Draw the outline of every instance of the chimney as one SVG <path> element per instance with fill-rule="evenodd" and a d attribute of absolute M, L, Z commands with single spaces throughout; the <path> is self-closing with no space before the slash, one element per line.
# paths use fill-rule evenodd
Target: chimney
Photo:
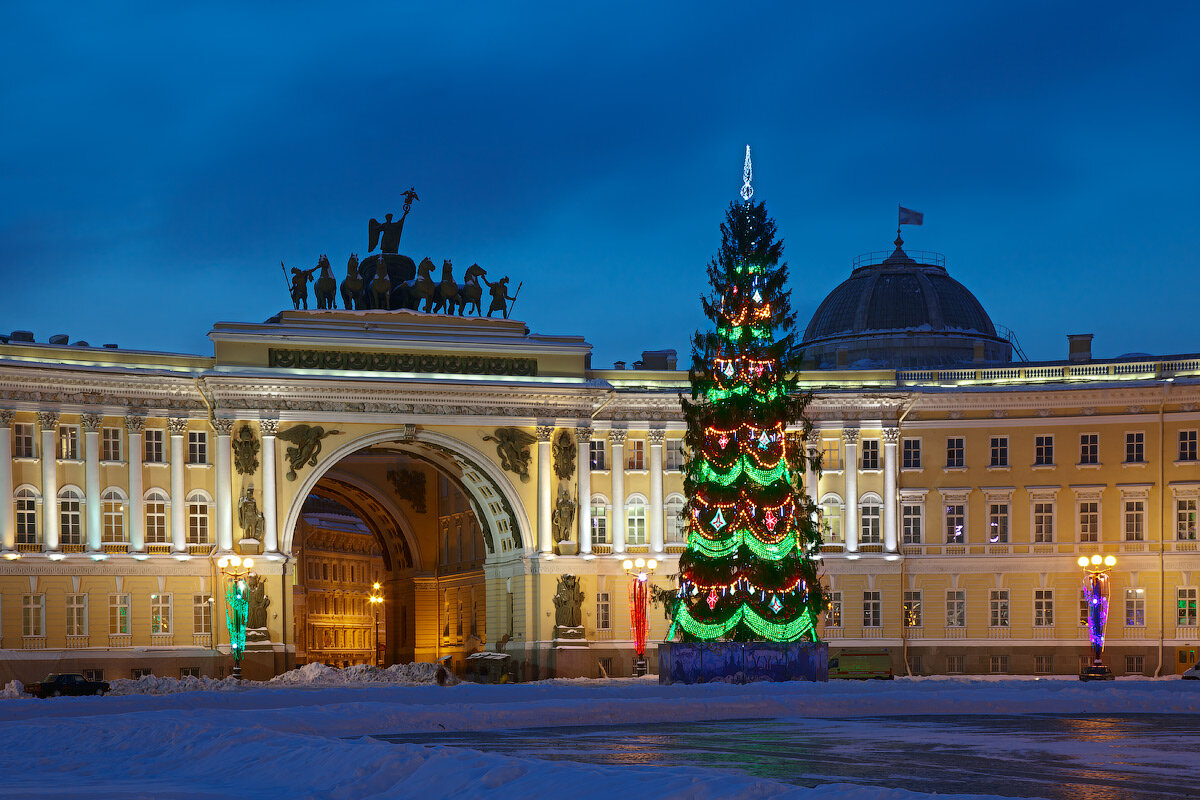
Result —
<path fill-rule="evenodd" d="M 985 344 L 983 340 L 974 340 L 973 361 L 975 363 L 983 363 L 985 360 Z"/>
<path fill-rule="evenodd" d="M 33 332 L 25 330 L 14 330 L 11 334 L 10 338 L 12 342 L 31 343 L 35 342 Z"/>
<path fill-rule="evenodd" d="M 49 344 L 56 345 L 67 345 L 69 342 L 69 336 L 66 334 L 57 334 L 49 337 Z"/>
<path fill-rule="evenodd" d="M 618 370 L 624 370 L 626 367 L 626 362 L 622 361 L 615 361 L 613 364 L 613 369 Z"/>
<path fill-rule="evenodd" d="M 1091 348 L 1091 344 L 1094 334 L 1073 334 L 1067 336 L 1069 344 L 1069 349 L 1068 360 L 1073 363 L 1086 362 L 1092 360 Z"/>

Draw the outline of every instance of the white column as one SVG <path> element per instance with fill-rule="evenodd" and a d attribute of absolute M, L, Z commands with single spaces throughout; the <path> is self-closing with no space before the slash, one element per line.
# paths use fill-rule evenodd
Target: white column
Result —
<path fill-rule="evenodd" d="M 648 431 L 650 450 L 650 508 L 649 531 L 650 553 L 661 554 L 664 549 L 663 475 L 662 466 L 662 453 L 665 430 L 658 429 Z"/>
<path fill-rule="evenodd" d="M 538 549 L 541 553 L 552 553 L 554 548 L 552 524 L 552 516 L 553 498 L 551 490 L 551 442 L 554 431 L 554 426 L 537 426 L 537 501 L 538 517 L 536 527 L 537 531 Z"/>
<path fill-rule="evenodd" d="M 129 500 L 127 508 L 127 525 L 131 552 L 141 552 L 145 550 L 144 531 L 143 465 L 144 452 L 143 439 L 144 417 L 131 415 L 126 417 L 127 447 L 126 458 L 128 466 L 128 488 Z"/>
<path fill-rule="evenodd" d="M 168 423 L 171 442 L 170 467 L 171 499 L 171 532 L 173 551 L 182 552 L 187 551 L 186 536 L 186 514 L 185 471 L 186 448 L 185 439 L 188 422 L 187 418 L 169 418 Z"/>
<path fill-rule="evenodd" d="M 275 437 L 278 421 L 271 419 L 264 419 L 259 422 L 262 438 L 262 454 L 263 484 L 262 491 L 264 523 L 264 552 L 269 553 L 279 552 L 279 533 L 277 529 L 276 502 L 276 480 Z"/>
<path fill-rule="evenodd" d="M 216 528 L 218 549 L 222 552 L 233 552 L 233 533 L 232 524 L 233 508 L 232 499 L 231 436 L 234 420 L 230 419 L 215 419 L 213 425 L 217 434 L 215 461 L 215 501 L 217 521 Z"/>
<path fill-rule="evenodd" d="M 97 552 L 102 550 L 101 535 L 101 490 L 99 472 L 99 441 L 102 416 L 97 414 L 85 414 L 82 418 L 84 433 L 85 477 L 85 531 L 88 552 Z"/>
<path fill-rule="evenodd" d="M 858 520 L 858 500 L 857 477 L 858 466 L 857 449 L 859 429 L 855 428 L 843 429 L 844 455 L 844 465 L 845 513 L 843 523 L 846 552 L 857 552 L 859 535 Z"/>
<path fill-rule="evenodd" d="M 57 551 L 59 547 L 59 526 L 57 501 L 56 438 L 59 415 L 55 412 L 39 412 L 38 417 L 41 433 L 42 498 L 43 496 L 42 515 L 43 547 L 47 551 Z"/>
<path fill-rule="evenodd" d="M 624 445 L 627 435 L 627 431 L 622 429 L 614 429 L 609 432 L 612 454 L 611 477 L 612 495 L 612 544 L 614 554 L 625 552 L 625 527 L 626 517 L 624 479 L 625 464 L 624 451 Z"/>
<path fill-rule="evenodd" d="M 8 409 L 0 409 L 0 546 L 5 553 L 15 550 L 15 523 L 14 490 L 12 467 L 12 424 L 16 413 Z"/>
<path fill-rule="evenodd" d="M 593 432 L 590 427 L 576 428 L 577 450 L 576 476 L 577 480 L 577 509 L 579 553 L 583 555 L 592 553 L 590 509 L 590 471 L 590 444 Z"/>
<path fill-rule="evenodd" d="M 884 444 L 884 498 L 883 521 L 884 547 L 886 552 L 897 552 L 898 546 L 897 528 L 898 496 L 898 474 L 897 453 L 899 434 L 898 428 L 883 428 Z"/>

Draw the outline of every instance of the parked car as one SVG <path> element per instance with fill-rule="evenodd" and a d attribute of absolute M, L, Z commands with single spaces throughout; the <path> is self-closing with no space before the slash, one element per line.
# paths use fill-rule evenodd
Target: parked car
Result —
<path fill-rule="evenodd" d="M 890 680 L 894 678 L 890 653 L 885 649 L 842 649 L 831 655 L 828 664 L 828 678 L 833 679 L 877 679 Z"/>
<path fill-rule="evenodd" d="M 88 681 L 83 675 L 75 673 L 51 673 L 42 681 L 26 687 L 28 693 L 43 699 L 51 697 L 66 696 L 103 695 L 109 690 L 109 683 L 104 681 Z"/>
<path fill-rule="evenodd" d="M 1181 674 L 1181 678 L 1187 680 L 1200 680 L 1200 662 L 1192 665 Z"/>

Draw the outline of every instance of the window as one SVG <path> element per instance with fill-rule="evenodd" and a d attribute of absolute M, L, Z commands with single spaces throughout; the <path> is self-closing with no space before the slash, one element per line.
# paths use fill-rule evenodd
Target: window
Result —
<path fill-rule="evenodd" d="M 121 434 L 121 430 L 118 428 L 104 427 L 102 431 L 101 441 L 102 447 L 101 460 L 106 461 L 122 461 Z"/>
<path fill-rule="evenodd" d="M 611 605 L 609 592 L 597 592 L 596 609 L 596 628 L 599 630 L 611 630 Z"/>
<path fill-rule="evenodd" d="M 63 489 L 59 494 L 60 538 L 60 544 L 79 545 L 83 544 L 81 513 L 81 504 L 82 496 L 74 489 L 69 487 Z"/>
<path fill-rule="evenodd" d="M 1176 532 L 1177 540 L 1184 541 L 1196 541 L 1197 500 L 1189 498 L 1176 499 Z"/>
<path fill-rule="evenodd" d="M 104 669 L 85 669 L 81 671 L 85 680 L 97 682 L 104 680 Z"/>
<path fill-rule="evenodd" d="M 881 592 L 871 591 L 863 593 L 863 628 L 876 628 L 882 626 L 882 607 Z"/>
<path fill-rule="evenodd" d="M 1079 463 L 1082 465 L 1092 465 L 1099 464 L 1098 449 L 1098 434 L 1081 434 L 1080 439 L 1080 452 Z"/>
<path fill-rule="evenodd" d="M 27 637 L 40 637 L 45 635 L 45 594 L 28 594 L 23 596 L 22 603 L 22 625 L 23 635 Z"/>
<path fill-rule="evenodd" d="M 593 543 L 605 544 L 609 542 L 607 530 L 607 519 L 608 507 L 604 498 L 593 497 L 591 501 L 590 519 L 591 523 L 591 537 Z"/>
<path fill-rule="evenodd" d="M 59 447 L 58 458 L 66 460 L 77 460 L 79 457 L 79 430 L 78 426 L 72 425 L 60 425 L 58 429 Z"/>
<path fill-rule="evenodd" d="M 840 444 L 839 440 L 833 439 L 822 439 L 821 464 L 823 470 L 838 470 L 842 468 Z"/>
<path fill-rule="evenodd" d="M 645 453 L 644 449 L 645 443 L 641 440 L 632 440 L 628 442 L 627 448 L 626 469 L 636 471 L 645 469 Z"/>
<path fill-rule="evenodd" d="M 1034 627 L 1054 627 L 1054 601 L 1052 589 L 1035 589 L 1034 594 Z"/>
<path fill-rule="evenodd" d="M 990 591 L 989 602 L 989 626 L 995 628 L 1009 627 L 1009 590 L 994 589 Z"/>
<path fill-rule="evenodd" d="M 951 437 L 946 439 L 946 466 L 949 468 L 961 468 L 965 466 L 965 439 L 962 437 Z"/>
<path fill-rule="evenodd" d="M 842 508 L 840 500 L 832 501 L 827 497 L 821 505 L 821 520 L 823 540 L 826 543 L 842 543 Z"/>
<path fill-rule="evenodd" d="M 1079 595 L 1079 615 L 1078 624 L 1082 627 L 1088 627 L 1088 600 L 1085 591 L 1081 588 Z"/>
<path fill-rule="evenodd" d="M 148 463 L 165 463 L 165 431 L 162 429 L 146 429 L 144 433 L 144 460 Z"/>
<path fill-rule="evenodd" d="M 166 512 L 167 498 L 161 491 L 153 490 L 147 495 L 145 503 L 145 532 L 146 542 L 150 544 L 164 544 L 169 542 L 167 531 L 167 516 Z"/>
<path fill-rule="evenodd" d="M 1197 589 L 1193 587 L 1177 588 L 1177 626 L 1184 627 L 1193 627 L 1197 625 Z"/>
<path fill-rule="evenodd" d="M 1078 503 L 1079 541 L 1085 543 L 1094 543 L 1099 541 L 1099 505 L 1098 501 L 1085 500 Z"/>
<path fill-rule="evenodd" d="M 947 543 L 965 543 L 965 504 L 946 504 L 945 509 L 945 530 Z"/>
<path fill-rule="evenodd" d="M 999 436 L 990 438 L 990 466 L 995 467 L 1005 467 L 1009 466 L 1008 453 L 1008 436 Z"/>
<path fill-rule="evenodd" d="M 152 676 L 152 669 L 148 667 L 143 667 L 141 668 L 131 668 L 130 673 L 131 679 L 136 680 L 146 677 Z"/>
<path fill-rule="evenodd" d="M 84 636 L 88 635 L 87 614 L 88 594 L 67 594 L 66 599 L 66 636 Z"/>
<path fill-rule="evenodd" d="M 905 627 L 916 628 L 922 627 L 922 599 L 921 592 L 917 591 L 906 591 L 903 595 L 903 617 Z"/>
<path fill-rule="evenodd" d="M 187 497 L 188 537 L 188 544 L 205 545 L 209 544 L 209 506 L 208 499 L 202 492 L 194 492 Z"/>
<path fill-rule="evenodd" d="M 13 454 L 15 458 L 32 458 L 36 457 L 34 433 L 34 425 L 27 423 L 16 423 L 13 427 Z"/>
<path fill-rule="evenodd" d="M 880 468 L 880 442 L 876 439 L 863 439 L 862 443 L 861 462 L 863 470 L 876 470 Z"/>
<path fill-rule="evenodd" d="M 901 506 L 903 544 L 921 544 L 923 540 L 922 536 L 923 524 L 923 505 L 906 503 Z"/>
<path fill-rule="evenodd" d="M 188 431 L 188 453 L 187 464 L 208 464 L 207 453 L 207 432 L 203 431 Z"/>
<path fill-rule="evenodd" d="M 181 667 L 179 671 L 181 679 L 192 678 L 201 678 L 201 669 L 197 666 L 192 666 L 190 667 Z"/>
<path fill-rule="evenodd" d="M 626 512 L 626 529 L 627 541 L 628 545 L 643 545 L 647 543 L 646 532 L 646 503 L 642 498 L 634 496 L 627 501 Z"/>
<path fill-rule="evenodd" d="M 1130 588 L 1125 590 L 1125 627 L 1145 627 L 1145 588 Z"/>
<path fill-rule="evenodd" d="M 686 541 L 686 530 L 685 519 L 682 513 L 685 499 L 679 495 L 671 495 L 667 500 L 664 506 L 664 541 L 668 543 L 682 543 Z"/>
<path fill-rule="evenodd" d="M 902 439 L 902 467 L 905 469 L 918 469 L 922 468 L 921 450 L 921 439 Z"/>
<path fill-rule="evenodd" d="M 1140 432 L 1131 432 L 1126 433 L 1125 458 L 1125 463 L 1143 463 L 1145 459 L 1144 456 L 1144 433 Z"/>
<path fill-rule="evenodd" d="M 956 655 L 947 655 L 947 674 L 963 674 L 965 671 L 965 656 L 961 654 Z"/>
<path fill-rule="evenodd" d="M 1008 655 L 991 655 L 989 658 L 989 668 L 991 674 L 1007 674 L 1009 671 L 1009 659 Z"/>
<path fill-rule="evenodd" d="M 908 657 L 908 667 L 910 674 L 919 675 L 923 673 L 923 663 L 922 656 L 917 654 L 910 654 Z"/>
<path fill-rule="evenodd" d="M 113 635 L 130 634 L 129 614 L 130 610 L 130 594 L 112 594 L 110 598 L 110 619 L 109 632 Z"/>
<path fill-rule="evenodd" d="M 151 594 L 151 634 L 171 634 L 172 604 L 172 596 L 168 594 Z"/>
<path fill-rule="evenodd" d="M 1034 655 L 1034 670 L 1035 674 L 1049 674 L 1053 673 L 1053 655 Z"/>
<path fill-rule="evenodd" d="M 864 544 L 878 544 L 882 542 L 881 533 L 881 506 L 877 500 L 872 499 L 864 501 L 860 509 L 860 542 Z"/>
<path fill-rule="evenodd" d="M 193 597 L 193 630 L 194 634 L 212 634 L 212 622 L 211 611 L 212 603 L 211 596 L 206 594 L 195 594 Z"/>
<path fill-rule="evenodd" d="M 1044 466 L 1050 466 L 1054 464 L 1054 437 L 1051 435 L 1039 435 L 1035 437 L 1035 465 Z"/>
<path fill-rule="evenodd" d="M 994 502 L 989 504 L 988 523 L 988 539 L 989 543 L 1005 544 L 1009 542 L 1009 528 L 1010 506 L 1008 502 Z"/>
<path fill-rule="evenodd" d="M 1145 668 L 1144 655 L 1126 655 L 1125 660 L 1125 670 L 1126 674 L 1145 674 Z"/>
<path fill-rule="evenodd" d="M 37 496 L 35 492 L 27 487 L 18 491 L 15 496 L 16 530 L 16 544 L 34 545 L 41 543 L 37 515 Z"/>
<path fill-rule="evenodd" d="M 1049 543 L 1054 541 L 1054 520 L 1055 504 L 1051 502 L 1040 501 L 1033 503 L 1034 543 Z"/>
<path fill-rule="evenodd" d="M 664 469 L 670 471 L 678 471 L 682 470 L 685 462 L 684 451 L 684 442 L 680 439 L 666 439 L 664 449 Z"/>
<path fill-rule="evenodd" d="M 1198 461 L 1198 430 L 1183 430 L 1179 432 L 1179 444 L 1178 461 Z"/>
<path fill-rule="evenodd" d="M 1145 503 L 1141 500 L 1125 500 L 1124 505 L 1124 527 L 1125 541 L 1145 541 Z"/>
<path fill-rule="evenodd" d="M 606 445 L 605 440 L 594 440 L 589 443 L 589 449 L 591 469 L 596 470 L 607 470 L 606 451 Z"/>
<path fill-rule="evenodd" d="M 125 505 L 123 497 L 115 490 L 111 489 L 104 492 L 102 496 L 102 539 L 104 543 L 126 543 L 125 528 Z"/>
<path fill-rule="evenodd" d="M 825 627 L 834 628 L 842 628 L 842 592 L 837 591 L 828 593 L 828 604 L 825 615 L 824 623 Z"/>

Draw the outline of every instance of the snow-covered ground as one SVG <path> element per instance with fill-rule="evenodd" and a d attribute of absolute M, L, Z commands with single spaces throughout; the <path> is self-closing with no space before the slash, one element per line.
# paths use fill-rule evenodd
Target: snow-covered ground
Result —
<path fill-rule="evenodd" d="M 501 797 L 568 793 L 571 799 L 623 795 L 690 798 L 747 797 L 844 798 L 848 800 L 905 800 L 932 796 L 905 791 L 902 775 L 884 787 L 826 783 L 809 789 L 733 771 L 690 767 L 587 764 L 497 754 L 459 747 L 388 743 L 368 736 L 421 733 L 434 742 L 440 733 L 538 727 L 619 725 L 712 720 L 827 718 L 915 715 L 1200 714 L 1200 683 L 1174 679 L 1081 683 L 1076 680 L 919 679 L 861 683 L 660 686 L 653 680 L 557 680 L 517 685 L 433 685 L 430 666 L 393 671 L 391 683 L 368 669 L 354 675 L 313 668 L 270 683 L 242 686 L 149 680 L 117 689 L 119 696 L 41 700 L 17 698 L 0 701 L 0 795 L 13 798 L 80 797 L 212 798 L 223 797 Z M 1099 738 L 1093 749 L 1074 754 L 1080 758 L 1115 759 Z"/>

